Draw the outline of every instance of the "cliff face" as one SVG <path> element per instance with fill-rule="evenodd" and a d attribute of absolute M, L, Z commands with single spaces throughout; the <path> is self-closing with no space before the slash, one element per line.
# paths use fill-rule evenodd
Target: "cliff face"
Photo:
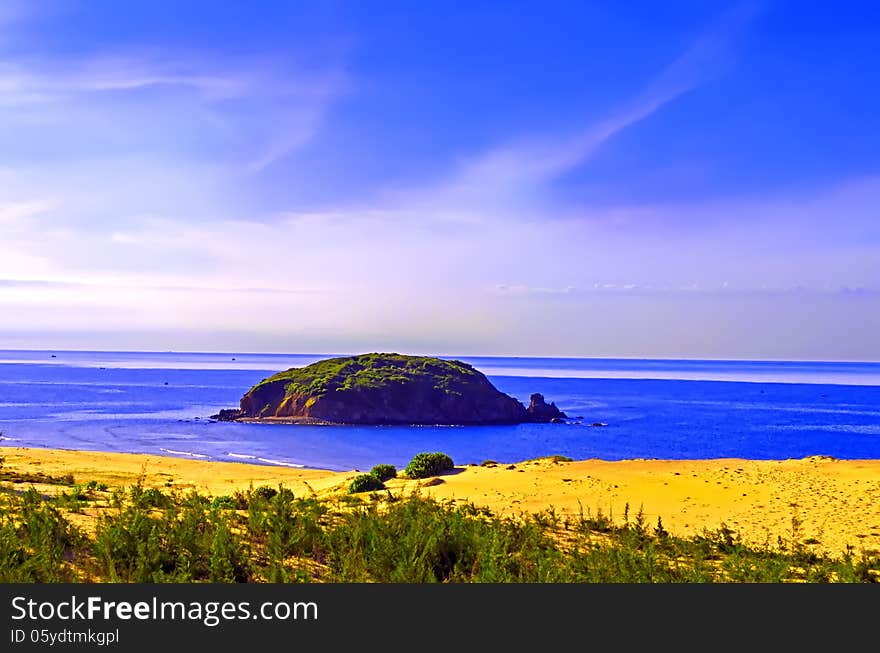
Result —
<path fill-rule="evenodd" d="M 462 362 L 394 354 L 366 354 L 359 356 L 331 359 L 279 373 L 256 385 L 242 397 L 238 414 L 228 413 L 226 419 L 251 418 L 287 418 L 345 424 L 510 424 L 532 421 L 547 421 L 560 414 L 526 409 L 519 401 L 497 390 L 481 372 Z"/>

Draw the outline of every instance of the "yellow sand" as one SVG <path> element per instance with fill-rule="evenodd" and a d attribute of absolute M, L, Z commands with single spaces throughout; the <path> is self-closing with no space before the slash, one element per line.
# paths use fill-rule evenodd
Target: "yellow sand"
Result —
<path fill-rule="evenodd" d="M 649 525 L 655 526 L 659 515 L 668 531 L 685 536 L 726 525 L 751 543 L 776 545 L 778 536 L 789 542 L 794 534 L 800 541 L 818 540 L 814 550 L 840 554 L 850 545 L 855 551 L 880 549 L 880 460 L 837 460 L 821 456 L 797 460 L 767 461 L 728 459 L 675 461 L 655 460 L 553 462 L 550 458 L 494 467 L 462 466 L 432 483 L 395 479 L 386 484 L 393 491 L 418 489 L 424 495 L 470 502 L 510 516 L 553 508 L 558 513 L 604 513 L 621 522 L 627 502 L 631 520 L 641 508 Z M 355 471 L 345 473 L 130 454 L 17 448 L 1 448 L 8 468 L 56 475 L 72 473 L 78 483 L 94 480 L 112 485 L 132 485 L 142 473 L 145 485 L 197 490 L 216 495 L 253 486 L 283 483 L 298 495 L 343 493 Z M 793 520 L 799 524 L 793 533 Z"/>

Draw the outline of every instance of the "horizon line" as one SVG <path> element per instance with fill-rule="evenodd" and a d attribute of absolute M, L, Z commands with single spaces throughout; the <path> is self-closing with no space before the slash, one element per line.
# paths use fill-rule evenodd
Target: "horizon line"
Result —
<path fill-rule="evenodd" d="M 411 355 L 431 356 L 445 359 L 476 358 L 496 358 L 531 359 L 629 361 L 686 362 L 744 362 L 767 363 L 800 363 L 845 364 L 849 363 L 880 364 L 880 360 L 846 359 L 817 359 L 811 358 L 797 359 L 775 358 L 744 358 L 659 357 L 621 356 L 604 356 L 493 354 L 402 354 Z M 288 356 L 302 356 L 337 357 L 354 356 L 372 353 L 401 353 L 389 351 L 366 351 L 355 353 L 307 352 L 231 351 L 211 351 L 139 349 L 58 349 L 1 348 L 0 352 L 95 353 L 136 354 L 170 354 L 223 355 Z"/>

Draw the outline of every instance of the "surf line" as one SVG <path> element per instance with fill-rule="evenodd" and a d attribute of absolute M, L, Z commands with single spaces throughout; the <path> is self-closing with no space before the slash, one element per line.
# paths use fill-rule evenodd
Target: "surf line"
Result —
<path fill-rule="evenodd" d="M 160 451 L 171 454 L 176 455 L 180 455 L 187 456 L 195 458 L 208 458 L 209 456 L 202 454 L 191 452 L 173 450 L 164 448 L 160 448 Z"/>

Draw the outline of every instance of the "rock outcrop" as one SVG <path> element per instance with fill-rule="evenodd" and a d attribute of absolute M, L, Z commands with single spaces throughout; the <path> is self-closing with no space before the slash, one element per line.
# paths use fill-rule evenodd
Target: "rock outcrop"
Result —
<path fill-rule="evenodd" d="M 210 419 L 214 419 L 220 421 L 234 421 L 239 418 L 246 416 L 241 409 L 222 409 L 216 414 L 210 416 Z"/>
<path fill-rule="evenodd" d="M 535 421 L 542 422 L 556 421 L 566 416 L 552 403 L 547 405 L 540 394 L 533 395 L 528 410 L 516 399 L 496 389 L 484 374 L 464 362 L 427 357 L 375 353 L 320 361 L 305 367 L 291 369 L 268 378 L 253 387 L 242 397 L 239 410 L 229 409 L 220 412 L 213 418 L 228 421 L 255 420 L 345 424 L 421 424 L 444 425 L 511 424 Z"/>
<path fill-rule="evenodd" d="M 530 421 L 544 422 L 549 421 L 567 419 L 566 414 L 559 410 L 554 402 L 547 404 L 542 394 L 538 393 L 534 393 L 530 395 L 530 403 L 526 411 L 530 417 Z"/>

